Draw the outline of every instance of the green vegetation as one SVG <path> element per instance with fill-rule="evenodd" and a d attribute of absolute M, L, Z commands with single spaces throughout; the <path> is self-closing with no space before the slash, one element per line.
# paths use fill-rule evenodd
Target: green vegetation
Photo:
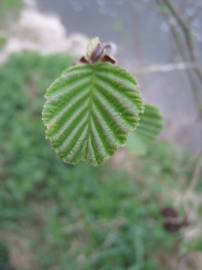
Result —
<path fill-rule="evenodd" d="M 21 0 L 1 0 L 0 3 L 0 50 L 6 45 L 8 37 L 9 37 L 9 32 L 8 30 L 12 24 L 16 19 L 18 17 L 19 13 L 23 6 L 23 1 Z"/>
<path fill-rule="evenodd" d="M 5 46 L 7 41 L 6 37 L 0 36 L 0 49 L 4 47 Z"/>
<path fill-rule="evenodd" d="M 0 194 L 0 233 L 1 241 L 8 246 L 8 250 L 17 252 L 19 260 L 17 270 L 49 270 L 53 269 L 68 270 L 78 269 L 83 270 L 162 270 L 171 269 L 162 258 L 167 257 L 171 260 L 178 255 L 183 247 L 180 234 L 172 234 L 164 230 L 162 225 L 163 221 L 160 211 L 162 207 L 173 204 L 172 190 L 182 190 L 181 179 L 186 187 L 191 173 L 188 157 L 179 153 L 168 144 L 160 144 L 149 147 L 147 155 L 135 160 L 131 155 L 129 174 L 108 164 L 97 169 L 86 165 L 72 166 L 66 165 L 56 157 L 44 137 L 44 129 L 41 119 L 41 112 L 46 88 L 64 69 L 72 63 L 72 59 L 63 55 L 58 55 L 42 57 L 34 53 L 14 54 L 5 65 L 0 67 L 0 98 L 1 102 L 0 111 L 0 181 L 1 185 Z M 5 261 L 8 261 L 6 253 Z"/>
<path fill-rule="evenodd" d="M 0 24 L 1 22 L 0 29 L 4 29 L 3 25 L 7 24 L 11 25 L 10 24 L 16 17 L 21 9 L 23 5 L 23 1 L 21 0 L 1 0 L 0 3 Z"/>

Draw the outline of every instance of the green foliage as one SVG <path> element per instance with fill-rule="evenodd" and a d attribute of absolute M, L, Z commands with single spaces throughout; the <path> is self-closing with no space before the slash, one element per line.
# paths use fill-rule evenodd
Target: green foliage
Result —
<path fill-rule="evenodd" d="M 2 15 L 2 16 L 6 14 L 6 12 L 12 11 L 14 10 L 18 10 L 21 6 L 22 8 L 22 1 L 20 0 L 1 0 L 0 5 L 0 11 L 1 11 L 0 15 Z"/>
<path fill-rule="evenodd" d="M 161 200 L 161 193 L 154 188 L 150 187 L 151 190 L 146 197 L 142 196 L 142 192 L 144 188 L 148 190 L 149 186 L 141 186 L 126 174 L 111 172 L 105 169 L 105 172 L 93 179 L 85 179 L 85 181 L 67 181 L 64 183 L 55 184 L 53 189 L 57 194 L 57 203 L 53 208 L 48 210 L 48 219 L 43 236 L 43 240 L 49 244 L 40 252 L 40 257 L 47 258 L 48 254 L 52 253 L 52 260 L 46 261 L 42 261 L 43 269 L 50 269 L 53 262 L 58 265 L 63 261 L 63 270 L 68 265 L 70 269 L 131 269 L 136 267 L 136 269 L 149 269 L 153 264 L 154 270 L 163 269 L 156 259 L 152 259 L 153 256 L 158 256 L 161 250 L 169 252 L 178 237 L 173 237 L 163 231 L 160 214 L 160 206 L 157 200 Z M 54 250 L 60 250 L 60 257 L 53 253 Z"/>
<path fill-rule="evenodd" d="M 189 251 L 202 252 L 202 239 L 200 238 L 198 239 L 197 239 L 194 241 L 189 242 L 186 247 L 186 250 Z"/>
<path fill-rule="evenodd" d="M 3 270 L 12 270 L 13 268 L 11 267 L 9 253 L 7 246 L 2 242 L 0 242 L 0 269 Z"/>
<path fill-rule="evenodd" d="M 135 128 L 139 120 L 139 115 L 143 109 L 143 105 L 138 91 L 137 84 L 133 77 L 120 67 L 105 63 L 90 64 L 77 65 L 66 70 L 59 79 L 56 80 L 48 89 L 46 93 L 47 100 L 44 106 L 43 115 L 43 120 L 47 129 L 46 134 L 52 145 L 61 158 L 68 163 L 76 163 L 83 160 L 95 165 L 99 164 L 112 155 L 116 151 L 118 147 L 126 142 L 128 133 Z"/>
<path fill-rule="evenodd" d="M 176 255 L 171 252 L 178 241 L 178 235 L 173 236 L 163 230 L 161 218 L 159 214 L 161 207 L 172 202 L 169 191 L 165 194 L 164 190 L 171 185 L 175 189 L 179 178 L 186 177 L 186 159 L 168 145 L 157 145 L 148 147 L 148 155 L 139 160 L 134 165 L 134 174 L 129 174 L 105 167 L 95 168 L 87 165 L 71 166 L 61 162 L 53 153 L 44 137 L 44 130 L 41 120 L 41 112 L 44 101 L 44 91 L 53 79 L 59 75 L 65 67 L 71 64 L 71 58 L 60 55 L 43 57 L 33 53 L 12 55 L 7 64 L 0 67 L 0 98 L 1 102 L 0 111 L 0 154 L 0 181 L 1 185 L 0 194 L 0 236 L 10 239 L 10 235 L 18 236 L 18 241 L 12 243 L 12 250 L 18 250 L 21 245 L 26 247 L 23 251 L 23 257 L 32 255 L 32 260 L 21 266 L 20 270 L 36 270 L 68 269 L 91 270 L 131 270 L 135 269 L 154 270 L 163 270 L 167 267 L 162 264 L 159 258 L 162 252 L 172 257 Z"/>
<path fill-rule="evenodd" d="M 163 124 L 163 120 L 161 115 L 159 111 L 155 106 L 149 105 L 145 105 L 145 109 L 143 114 L 141 117 L 140 123 L 136 130 L 132 133 L 129 136 L 127 144 L 128 151 L 133 154 L 137 155 L 141 155 L 146 153 L 149 145 L 153 142 L 154 142 L 156 138 L 159 134 L 162 128 Z"/>
<path fill-rule="evenodd" d="M 0 49 L 4 47 L 5 46 L 7 41 L 6 37 L 0 35 Z"/>
<path fill-rule="evenodd" d="M 5 23 L 9 23 L 8 24 L 14 19 L 21 9 L 23 5 L 23 1 L 21 0 L 1 0 L 0 3 L 0 23 L 1 21 L 0 29 L 5 29 L 2 26 L 2 22 L 4 26 Z"/>
<path fill-rule="evenodd" d="M 52 177 L 51 172 L 53 167 L 58 166 L 58 171 L 61 166 L 50 150 L 45 141 L 43 134 L 43 126 L 41 122 L 41 113 L 43 101 L 44 90 L 53 79 L 56 76 L 72 61 L 69 57 L 58 55 L 43 58 L 36 54 L 28 53 L 26 54 L 13 55 L 5 65 L 0 67 L 0 99 L 2 103 L 0 110 L 0 139 L 2 143 L 0 145 L 0 161 L 1 165 L 0 170 L 0 177 L 2 182 L 1 186 L 4 190 L 4 194 L 0 189 L 0 196 L 6 197 L 9 201 L 9 198 L 23 199 L 26 194 L 33 191 L 33 186 L 43 179 L 45 181 L 47 177 Z"/>

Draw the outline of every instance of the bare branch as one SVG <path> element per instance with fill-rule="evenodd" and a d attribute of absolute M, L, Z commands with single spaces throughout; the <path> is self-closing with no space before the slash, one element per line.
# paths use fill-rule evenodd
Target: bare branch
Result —
<path fill-rule="evenodd" d="M 200 177 L 202 170 L 202 152 L 200 152 L 197 157 L 195 161 L 195 164 L 192 178 L 188 188 L 187 189 L 186 193 L 188 194 L 189 193 L 195 189 L 200 178 Z"/>
<path fill-rule="evenodd" d="M 153 65 L 138 69 L 134 71 L 135 74 L 140 75 L 148 74 L 153 73 L 159 73 L 157 72 L 163 73 L 183 70 L 192 69 L 199 68 L 199 67 L 198 63 L 190 62 L 181 62 L 179 63 L 172 63 L 161 65 Z"/>
<path fill-rule="evenodd" d="M 197 51 L 197 50 L 194 43 L 194 34 L 190 26 L 189 21 L 187 22 L 183 16 L 184 13 L 180 13 L 180 12 L 171 0 L 157 0 L 157 2 L 166 5 L 167 9 L 167 12 L 162 12 L 162 13 L 165 17 L 171 28 L 171 32 L 178 48 L 178 51 L 181 57 L 183 62 L 189 62 L 196 63 L 198 62 Z M 202 83 L 202 70 L 200 66 L 200 64 L 196 64 L 194 68 L 192 69 L 186 69 L 187 76 L 188 76 L 193 94 L 196 104 L 198 112 L 198 116 L 200 120 L 201 118 L 201 99 L 199 93 L 198 84 L 195 77 L 197 76 L 198 80 Z M 182 43 L 182 41 L 175 25 L 169 18 L 168 16 L 169 12 L 175 20 L 178 26 L 181 30 L 183 36 L 182 36 L 185 41 L 185 43 Z M 182 49 L 182 44 L 185 44 L 187 50 Z"/>
<path fill-rule="evenodd" d="M 180 27 L 183 33 L 188 47 L 190 52 L 191 61 L 195 62 L 197 58 L 193 43 L 193 39 L 192 34 L 185 20 L 175 6 L 172 2 L 171 0 L 163 0 L 163 3 L 166 4 L 167 8 L 168 8 L 175 19 Z"/>

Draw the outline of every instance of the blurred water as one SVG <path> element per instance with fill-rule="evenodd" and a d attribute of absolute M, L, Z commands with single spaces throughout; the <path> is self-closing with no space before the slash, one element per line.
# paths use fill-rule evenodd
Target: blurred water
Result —
<path fill-rule="evenodd" d="M 132 72 L 137 69 L 152 64 L 164 64 L 176 61 L 176 50 L 171 41 L 171 35 L 167 24 L 163 21 L 155 0 L 72 0 L 38 0 L 38 6 L 42 12 L 58 14 L 66 28 L 68 34 L 75 32 L 80 32 L 85 34 L 90 37 L 98 36 L 105 42 L 110 41 L 115 42 L 118 46 L 118 50 L 117 54 L 118 62 L 125 66 Z M 137 79 L 139 79 L 145 100 L 158 105 L 166 119 L 166 130 L 165 135 L 186 148 L 197 152 L 199 145 L 202 147 L 202 142 L 201 138 L 202 130 L 201 124 L 196 121 L 196 111 L 192 93 L 188 79 L 184 72 L 171 72 L 169 73 L 160 73 L 141 76 Z M 183 0 L 177 0 L 174 2 L 179 4 Z M 192 13 L 192 8 L 187 12 Z"/>

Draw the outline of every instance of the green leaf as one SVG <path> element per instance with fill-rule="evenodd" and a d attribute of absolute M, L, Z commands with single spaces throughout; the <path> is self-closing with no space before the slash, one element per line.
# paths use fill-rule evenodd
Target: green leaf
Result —
<path fill-rule="evenodd" d="M 129 132 L 133 131 L 139 122 L 139 115 L 143 112 L 144 106 L 138 90 L 137 81 L 126 71 L 118 66 L 107 63 L 99 62 L 95 64 L 83 64 L 74 66 L 66 70 L 48 89 L 46 93 L 46 102 L 43 109 L 42 118 L 46 128 L 46 135 L 54 149 L 65 162 L 75 164 L 82 160 L 95 165 L 99 164 L 113 155 L 118 148 L 126 143 Z"/>
<path fill-rule="evenodd" d="M 163 126 L 163 120 L 161 115 L 159 111 L 155 106 L 149 105 L 145 105 L 145 110 L 140 119 L 140 123 L 136 130 L 132 133 L 129 136 L 127 144 L 128 151 L 133 154 L 140 155 L 142 155 L 146 153 L 149 145 L 150 144 L 154 141 L 159 134 Z"/>

